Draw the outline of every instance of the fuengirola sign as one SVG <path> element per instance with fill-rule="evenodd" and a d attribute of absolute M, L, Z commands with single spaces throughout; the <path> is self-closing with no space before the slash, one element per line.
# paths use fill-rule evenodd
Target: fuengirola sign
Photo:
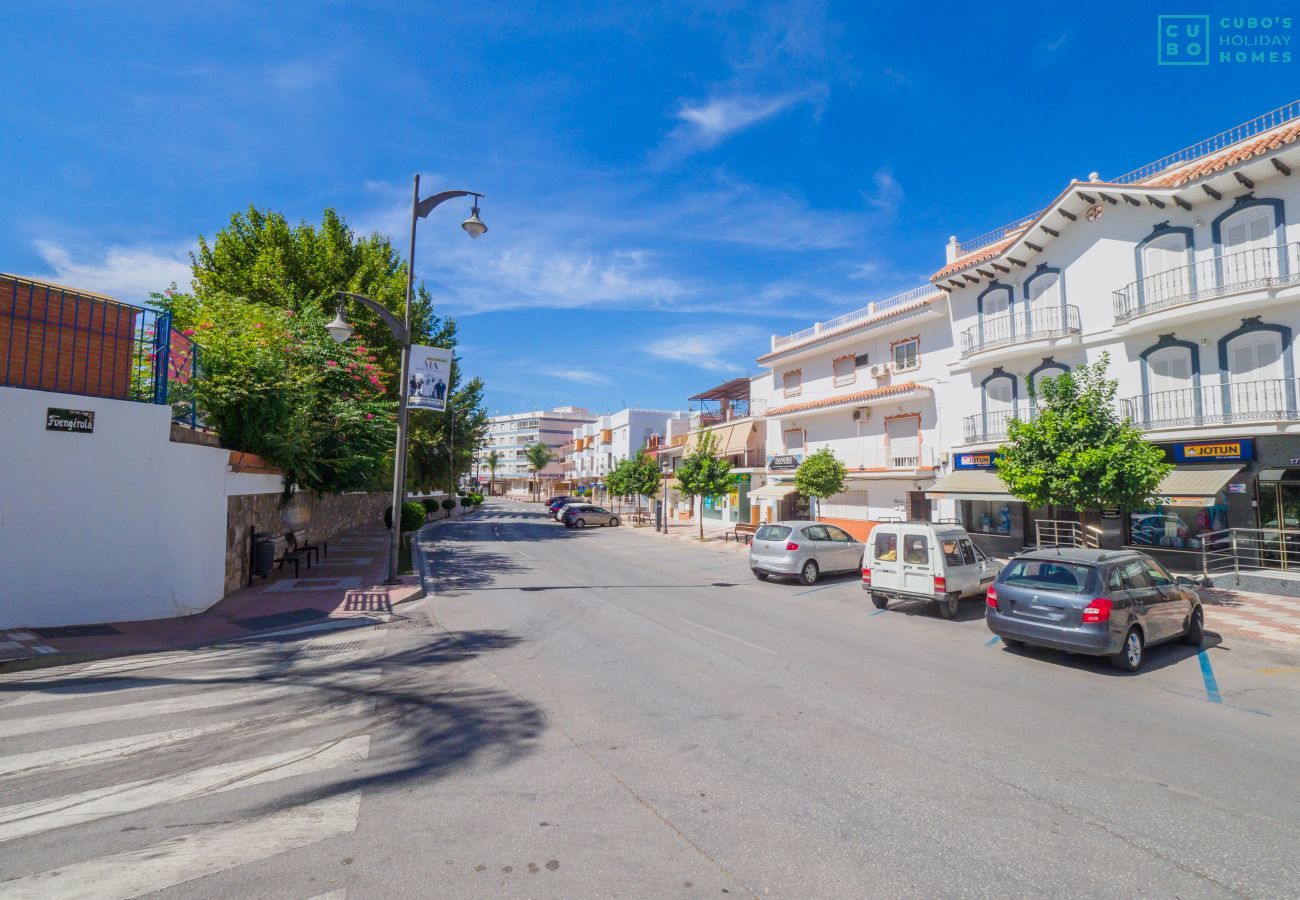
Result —
<path fill-rule="evenodd" d="M 47 408 L 46 430 L 79 433 L 94 433 L 94 411 Z"/>

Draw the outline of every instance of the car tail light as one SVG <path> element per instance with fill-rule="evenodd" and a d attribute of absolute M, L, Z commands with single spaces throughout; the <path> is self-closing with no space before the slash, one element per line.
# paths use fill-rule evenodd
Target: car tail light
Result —
<path fill-rule="evenodd" d="M 1083 612 L 1082 619 L 1083 623 L 1100 623 L 1109 621 L 1113 605 L 1111 600 L 1106 598 L 1094 598 Z"/>
<path fill-rule="evenodd" d="M 998 605 L 998 599 L 996 589 L 994 585 L 990 585 L 987 591 L 986 600 L 986 606 L 996 609 Z"/>
<path fill-rule="evenodd" d="M 946 579 L 942 576 L 933 576 L 933 593 L 946 593 Z"/>
<path fill-rule="evenodd" d="M 799 545 L 792 541 L 788 541 L 785 547 L 785 551 L 796 551 L 799 549 Z"/>
<path fill-rule="evenodd" d="M 862 580 L 864 584 L 871 584 L 871 569 L 866 567 L 862 568 Z"/>

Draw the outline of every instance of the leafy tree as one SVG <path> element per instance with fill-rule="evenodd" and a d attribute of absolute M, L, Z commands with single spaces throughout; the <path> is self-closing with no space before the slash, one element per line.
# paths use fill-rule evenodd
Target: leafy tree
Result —
<path fill-rule="evenodd" d="M 677 469 L 676 474 L 681 495 L 688 498 L 716 496 L 728 492 L 732 483 L 729 462 L 719 456 L 717 439 L 712 430 L 707 429 L 701 434 L 695 449 L 683 458 Z M 699 540 L 704 541 L 702 509 L 699 521 Z"/>
<path fill-rule="evenodd" d="M 606 485 L 610 498 L 616 501 L 621 498 L 626 498 L 633 493 L 633 474 L 636 464 L 630 457 L 618 461 L 611 470 L 606 479 Z"/>
<path fill-rule="evenodd" d="M 800 494 L 820 500 L 841 493 L 844 489 L 846 467 L 829 448 L 824 447 L 808 456 L 801 464 L 796 472 L 794 482 Z M 817 513 L 812 518 L 816 519 Z"/>
<path fill-rule="evenodd" d="M 486 461 L 490 470 L 490 481 L 495 483 L 495 474 L 501 458 L 497 450 L 493 448 L 486 456 Z M 490 486 L 489 491 L 493 490 Z"/>
<path fill-rule="evenodd" d="M 658 492 L 661 478 L 656 461 L 642 446 L 633 456 L 620 460 L 611 471 L 606 482 L 609 494 L 612 498 L 652 497 Z"/>
<path fill-rule="evenodd" d="M 539 441 L 529 445 L 525 449 L 525 457 L 534 474 L 534 499 L 537 499 L 537 494 L 540 488 L 540 473 L 555 456 L 550 447 L 543 442 Z"/>
<path fill-rule="evenodd" d="M 1148 505 L 1155 490 L 1172 466 L 1164 462 L 1164 452 L 1146 441 L 1140 431 L 1118 416 L 1114 402 L 1118 382 L 1105 376 L 1110 358 L 1104 352 L 1097 362 L 1041 382 L 1041 399 L 1031 386 L 1032 419 L 1010 421 L 1007 442 L 998 449 L 997 473 L 1013 496 L 1032 507 L 1058 505 L 1079 511 L 1101 507 L 1137 509 Z"/>

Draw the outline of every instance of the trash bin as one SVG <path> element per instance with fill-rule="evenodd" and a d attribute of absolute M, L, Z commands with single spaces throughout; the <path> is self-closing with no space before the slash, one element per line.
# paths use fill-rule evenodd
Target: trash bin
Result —
<path fill-rule="evenodd" d="M 657 532 L 663 529 L 663 500 L 655 500 L 655 528 Z"/>
<path fill-rule="evenodd" d="M 255 532 L 253 538 L 253 555 L 251 575 L 262 576 L 269 576 L 273 569 L 275 549 L 275 537 L 273 532 Z"/>

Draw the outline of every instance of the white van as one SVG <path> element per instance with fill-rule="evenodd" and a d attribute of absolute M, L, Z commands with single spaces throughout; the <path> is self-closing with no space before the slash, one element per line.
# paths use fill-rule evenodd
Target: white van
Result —
<path fill-rule="evenodd" d="M 995 579 L 1001 566 L 978 549 L 961 525 L 923 522 L 882 522 L 871 531 L 863 563 L 863 588 L 877 608 L 885 609 L 890 599 L 926 600 L 936 603 L 942 616 L 949 619 L 956 616 L 961 598 L 981 596 Z"/>

